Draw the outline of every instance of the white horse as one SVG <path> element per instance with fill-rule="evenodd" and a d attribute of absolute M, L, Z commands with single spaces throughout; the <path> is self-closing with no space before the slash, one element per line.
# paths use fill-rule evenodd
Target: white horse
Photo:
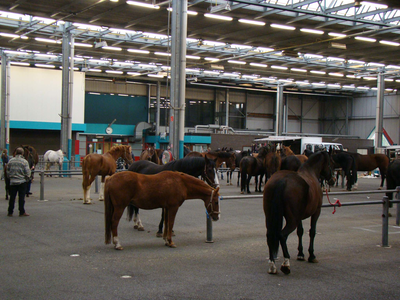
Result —
<path fill-rule="evenodd" d="M 62 150 L 61 149 L 57 151 L 49 150 L 44 154 L 45 170 L 48 171 L 49 171 L 51 166 L 55 164 L 58 164 L 60 167 L 61 169 L 64 159 L 64 155 Z"/>

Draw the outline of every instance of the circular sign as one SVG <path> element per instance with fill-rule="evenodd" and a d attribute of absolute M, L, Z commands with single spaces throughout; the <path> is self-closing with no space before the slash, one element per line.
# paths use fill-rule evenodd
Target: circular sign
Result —
<path fill-rule="evenodd" d="M 106 133 L 108 134 L 112 134 L 113 130 L 111 127 L 107 127 L 106 129 Z"/>

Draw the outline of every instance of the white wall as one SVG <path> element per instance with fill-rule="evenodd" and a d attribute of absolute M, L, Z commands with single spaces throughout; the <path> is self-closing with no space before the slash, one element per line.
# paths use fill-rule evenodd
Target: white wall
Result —
<path fill-rule="evenodd" d="M 35 68 L 11 66 L 10 75 L 10 120 L 15 121 L 52 122 L 61 122 L 59 114 L 61 114 L 62 92 L 62 70 L 51 70 Z M 74 72 L 73 112 L 72 117 L 72 123 L 84 124 L 84 107 L 85 85 L 85 74 L 81 72 Z"/>

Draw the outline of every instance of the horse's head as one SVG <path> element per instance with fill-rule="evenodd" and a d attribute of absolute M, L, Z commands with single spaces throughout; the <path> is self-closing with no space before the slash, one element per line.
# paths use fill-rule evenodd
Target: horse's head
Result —
<path fill-rule="evenodd" d="M 291 150 L 291 146 L 286 146 L 282 145 L 282 154 L 286 156 L 294 155 L 294 152 Z"/>
<path fill-rule="evenodd" d="M 206 182 L 208 184 L 212 187 L 214 188 L 220 185 L 219 184 L 216 168 L 216 160 L 208 159 L 207 156 L 204 156 L 205 162 L 205 164 L 202 176 L 203 178 Z"/>
<path fill-rule="evenodd" d="M 322 153 L 324 161 L 322 166 L 322 170 L 320 176 L 327 181 L 330 186 L 332 186 L 335 184 L 336 180 L 334 174 L 334 161 L 332 157 L 332 151 L 328 152 L 324 151 L 320 152 Z"/>
<path fill-rule="evenodd" d="M 231 154 L 229 158 L 229 160 L 227 164 L 227 168 L 228 167 L 233 171 L 236 167 L 236 154 L 233 152 L 231 152 Z"/>
<path fill-rule="evenodd" d="M 205 202 L 208 215 L 210 216 L 213 221 L 217 221 L 219 220 L 220 212 L 219 202 L 220 200 L 219 187 L 215 188 L 217 189 L 212 189 L 209 201 L 208 202 Z"/>
<path fill-rule="evenodd" d="M 125 162 L 125 163 L 129 165 L 133 163 L 132 150 L 131 146 L 124 146 L 124 151 L 121 157 L 122 157 Z"/>

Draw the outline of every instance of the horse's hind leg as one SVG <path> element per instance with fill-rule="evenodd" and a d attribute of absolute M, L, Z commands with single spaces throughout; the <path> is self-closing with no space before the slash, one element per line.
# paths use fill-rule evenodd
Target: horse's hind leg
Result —
<path fill-rule="evenodd" d="M 102 177 L 100 186 L 99 197 L 99 201 L 104 201 L 104 191 L 105 181 L 105 177 Z"/>
<path fill-rule="evenodd" d="M 171 207 L 173 208 L 165 209 L 165 217 L 166 223 L 165 221 L 164 235 L 165 245 L 170 247 L 172 248 L 176 248 L 176 246 L 172 240 L 172 234 L 175 217 L 179 207 Z"/>
<path fill-rule="evenodd" d="M 309 234 L 310 238 L 310 243 L 308 251 L 309 251 L 309 255 L 308 262 L 317 263 L 318 261 L 315 256 L 314 253 L 314 241 L 316 233 L 316 224 L 320 214 L 320 208 L 315 214 L 311 216 L 311 226 Z"/>
<path fill-rule="evenodd" d="M 289 218 L 285 218 L 287 223 L 281 232 L 280 238 L 280 242 L 284 258 L 284 262 L 282 263 L 281 268 L 280 268 L 283 273 L 287 275 L 290 274 L 290 257 L 287 246 L 287 239 L 290 233 L 294 231 L 297 227 L 295 223 L 294 219 Z"/>
<path fill-rule="evenodd" d="M 135 206 L 134 213 L 134 229 L 137 229 L 139 231 L 144 231 L 144 226 L 142 224 L 139 214 L 139 209 L 136 207 Z"/>
<path fill-rule="evenodd" d="M 304 233 L 304 229 L 302 225 L 302 222 L 300 222 L 297 228 L 298 244 L 298 251 L 297 260 L 304 261 L 304 257 L 303 248 L 302 238 Z"/>
<path fill-rule="evenodd" d="M 113 239 L 113 243 L 116 250 L 123 250 L 123 248 L 121 244 L 120 243 L 118 236 L 118 228 L 119 222 L 125 208 L 114 207 L 114 212 L 112 218 L 111 224 L 111 228 Z"/>
<path fill-rule="evenodd" d="M 163 226 L 165 218 L 164 211 L 164 207 L 162 210 L 160 223 L 159 224 L 159 228 L 157 234 L 156 232 L 156 237 L 163 237 Z"/>

